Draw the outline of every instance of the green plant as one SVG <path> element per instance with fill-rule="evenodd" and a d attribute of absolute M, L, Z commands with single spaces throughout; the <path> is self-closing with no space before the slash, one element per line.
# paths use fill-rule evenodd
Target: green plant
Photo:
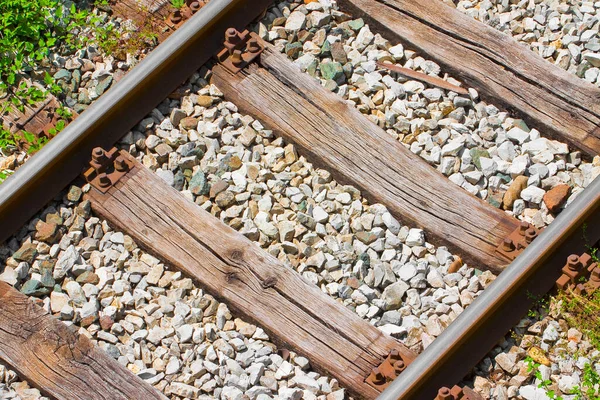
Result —
<path fill-rule="evenodd" d="M 73 13 L 76 12 L 74 5 L 67 11 L 58 0 L 3 0 L 0 5 L 0 89 L 8 91 L 12 96 L 34 102 L 43 95 L 43 91 L 33 86 L 27 86 L 22 80 L 15 91 L 13 87 L 25 71 L 34 69 L 36 63 L 46 59 L 51 50 L 68 39 L 72 41 L 78 37 L 73 31 L 78 31 L 77 26 L 82 27 L 81 21 L 76 21 L 73 17 Z M 13 105 L 18 105 L 15 101 L 10 100 Z"/>
<path fill-rule="evenodd" d="M 8 176 L 10 176 L 12 173 L 12 171 L 6 170 L 1 170 L 0 173 L 0 184 L 4 182 Z"/>
<path fill-rule="evenodd" d="M 0 149 L 4 149 L 10 146 L 16 146 L 15 138 L 14 137 L 11 132 L 0 127 Z"/>
<path fill-rule="evenodd" d="M 106 23 L 102 17 L 85 9 L 78 9 L 73 2 L 70 7 L 64 7 L 64 0 L 1 0 L 0 5 L 0 91 L 8 93 L 8 99 L 3 104 L 1 112 L 5 112 L 13 106 L 22 111 L 25 104 L 33 104 L 45 98 L 48 91 L 54 94 L 62 93 L 61 87 L 55 83 L 54 78 L 45 70 L 43 74 L 43 88 L 27 84 L 23 78 L 26 72 L 38 68 L 40 64 L 48 64 L 48 57 L 51 52 L 70 53 L 86 44 L 91 40 L 97 42 L 99 48 L 107 54 L 117 50 L 119 46 L 119 33 L 113 23 Z M 104 0 L 97 0 L 100 5 L 108 2 Z"/>
<path fill-rule="evenodd" d="M 600 263 L 600 258 L 598 257 L 598 253 L 599 249 L 591 244 L 589 239 L 587 235 L 587 223 L 584 223 L 582 229 L 583 233 L 582 234 L 587 252 L 591 255 L 592 260 L 595 262 Z"/>
<path fill-rule="evenodd" d="M 65 119 L 69 119 L 68 120 L 72 119 L 73 116 L 70 110 L 65 107 L 61 105 L 55 110 L 56 114 Z"/>
<path fill-rule="evenodd" d="M 54 127 L 49 129 L 48 132 L 51 136 L 54 136 L 60 132 L 64 129 L 66 125 L 66 121 L 61 119 L 62 120 L 58 120 Z"/>
<path fill-rule="evenodd" d="M 586 363 L 584 367 L 583 373 L 581 381 L 581 386 L 576 388 L 574 394 L 576 394 L 576 399 L 581 399 L 586 398 L 592 400 L 600 400 L 597 388 L 600 384 L 600 377 L 598 373 L 590 363 Z"/>
<path fill-rule="evenodd" d="M 62 88 L 58 85 L 57 85 L 52 77 L 48 72 L 45 72 L 44 77 L 44 82 L 50 91 L 50 92 L 54 94 L 58 94 L 62 92 Z"/>
<path fill-rule="evenodd" d="M 550 308 L 550 297 L 545 294 L 539 295 L 535 295 L 528 291 L 526 294 L 528 298 L 532 301 L 532 305 L 528 313 L 528 317 L 538 319 L 542 318 L 546 314 L 547 314 Z"/>
<path fill-rule="evenodd" d="M 560 312 L 570 326 L 575 326 L 584 333 L 585 333 L 591 343 L 598 349 L 600 349 L 600 326 L 597 322 L 600 317 L 600 291 L 595 291 L 580 293 L 568 289 L 557 293 L 556 300 L 560 307 Z M 587 235 L 587 224 L 583 224 L 583 234 L 582 234 L 587 252 L 590 254 L 594 262 L 599 262 L 598 255 L 598 247 L 591 245 Z"/>
<path fill-rule="evenodd" d="M 105 8 L 110 6 L 109 1 L 107 0 L 95 0 L 94 3 L 95 6 L 101 8 Z"/>
<path fill-rule="evenodd" d="M 570 326 L 575 326 L 587 336 L 591 344 L 600 350 L 600 326 L 597 322 L 600 317 L 600 291 L 596 291 L 589 293 L 578 294 L 572 290 L 566 290 L 558 293 L 556 297 L 560 305 L 561 314 Z"/>
<path fill-rule="evenodd" d="M 45 137 L 41 137 L 39 138 L 32 133 L 22 130 L 21 135 L 28 145 L 27 153 L 32 154 L 40 150 L 49 140 Z"/>
<path fill-rule="evenodd" d="M 121 42 L 116 28 L 112 23 L 102 24 L 101 23 L 94 26 L 93 30 L 94 32 L 95 41 L 98 46 L 98 48 L 107 54 L 113 54 L 119 50 L 119 46 Z"/>
<path fill-rule="evenodd" d="M 542 365 L 535 362 L 532 358 L 528 356 L 524 360 L 527 365 L 527 372 L 534 372 L 534 377 L 540 381 L 537 387 L 544 389 L 547 397 L 553 400 L 563 400 L 562 396 L 556 394 L 553 390 L 549 389 L 549 387 L 552 383 L 552 381 L 548 379 L 543 379 L 542 373 L 538 368 Z"/>
<path fill-rule="evenodd" d="M 600 376 L 598 373 L 590 363 L 586 363 L 584 367 L 580 385 L 574 388 L 570 394 L 575 396 L 573 400 L 600 400 L 600 396 L 598 393 L 598 386 L 600 386 Z M 544 389 L 546 396 L 553 400 L 563 400 L 563 397 L 555 393 L 555 391 L 550 389 L 552 381 L 548 379 L 544 379 L 540 370 L 540 364 L 535 362 L 532 358 L 528 356 L 524 360 L 527 366 L 527 372 L 533 372 L 534 376 L 539 382 L 538 387 Z"/>
<path fill-rule="evenodd" d="M 178 9 L 181 9 L 185 4 L 185 0 L 171 0 L 171 4 L 174 8 Z"/>

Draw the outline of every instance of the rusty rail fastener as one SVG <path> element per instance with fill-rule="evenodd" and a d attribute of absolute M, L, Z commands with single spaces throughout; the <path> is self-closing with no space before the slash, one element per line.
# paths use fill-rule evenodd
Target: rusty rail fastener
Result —
<path fill-rule="evenodd" d="M 519 227 L 509 234 L 496 249 L 497 252 L 503 255 L 510 260 L 514 260 L 539 234 L 541 232 L 532 225 L 524 221 L 520 223 Z"/>
<path fill-rule="evenodd" d="M 365 382 L 380 392 L 390 385 L 392 381 L 398 377 L 408 366 L 400 354 L 396 349 L 392 349 L 387 357 L 377 367 L 373 368 Z M 444 387 L 439 390 L 435 400 L 483 400 L 481 396 L 471 389 L 467 387 L 462 388 L 458 386 L 455 386 L 451 389 Z"/>
<path fill-rule="evenodd" d="M 182 14 L 180 10 L 175 10 L 170 14 L 169 19 L 172 23 L 176 25 L 180 23 L 181 22 L 183 18 Z"/>
<path fill-rule="evenodd" d="M 229 70 L 234 73 L 238 73 L 246 66 L 257 58 L 264 49 L 263 45 L 260 42 L 259 38 L 255 33 L 251 33 L 247 30 L 240 32 L 233 28 L 228 28 L 225 33 L 224 48 L 218 53 L 217 58 L 220 63 Z"/>
<path fill-rule="evenodd" d="M 108 152 L 98 146 L 92 150 L 92 154 L 90 164 L 90 168 L 85 171 L 83 175 L 87 182 L 103 193 L 106 193 L 109 189 L 132 169 L 133 165 L 124 155 L 120 154 L 119 149 L 113 148 Z"/>
<path fill-rule="evenodd" d="M 600 288 L 600 267 L 597 262 L 594 262 L 593 258 L 588 252 L 581 255 L 573 254 L 568 257 L 566 262 L 561 270 L 562 274 L 556 281 L 556 288 L 563 290 L 573 288 L 578 293 L 593 291 Z"/>
<path fill-rule="evenodd" d="M 471 389 L 467 387 L 462 388 L 458 386 L 454 386 L 452 389 L 445 387 L 439 389 L 438 393 L 434 400 L 484 400 L 478 393 Z"/>
<path fill-rule="evenodd" d="M 400 373 L 406 369 L 407 365 L 400 354 L 397 349 L 392 349 L 389 354 L 380 365 L 374 368 L 366 379 L 365 382 L 376 389 L 381 391 L 387 387 Z"/>

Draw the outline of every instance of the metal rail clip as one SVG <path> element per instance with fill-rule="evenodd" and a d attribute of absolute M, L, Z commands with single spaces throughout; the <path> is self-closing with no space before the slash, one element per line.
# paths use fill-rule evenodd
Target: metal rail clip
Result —
<path fill-rule="evenodd" d="M 591 255 L 587 253 L 584 253 L 580 256 L 574 254 L 570 255 L 562 269 L 562 274 L 556 282 L 557 288 L 564 290 L 568 288 L 575 288 L 575 292 L 582 293 L 593 291 L 600 288 L 600 267 L 597 262 L 594 262 Z"/>
<path fill-rule="evenodd" d="M 217 58 L 222 65 L 235 74 L 239 72 L 261 54 L 264 48 L 260 43 L 256 34 L 250 33 L 247 29 L 240 33 L 234 28 L 226 29 L 224 46 L 225 48 L 218 53 Z"/>
<path fill-rule="evenodd" d="M 95 147 L 92 152 L 92 157 L 90 163 L 90 168 L 84 172 L 84 177 L 93 187 L 105 194 L 109 189 L 132 169 L 133 164 L 119 153 L 119 149 L 113 148 L 107 152 L 99 147 Z"/>
<path fill-rule="evenodd" d="M 399 353 L 396 349 L 393 349 L 378 367 L 374 368 L 366 379 L 365 382 L 379 391 L 383 391 L 407 366 Z"/>
<path fill-rule="evenodd" d="M 540 231 L 530 224 L 524 221 L 520 223 L 519 227 L 506 237 L 503 241 L 496 249 L 496 251 L 511 260 L 513 260 L 539 235 Z"/>
<path fill-rule="evenodd" d="M 444 387 L 440 388 L 438 393 L 434 400 L 483 400 L 483 398 L 476 392 L 468 387 L 462 388 L 458 386 L 455 386 L 451 389 Z"/>

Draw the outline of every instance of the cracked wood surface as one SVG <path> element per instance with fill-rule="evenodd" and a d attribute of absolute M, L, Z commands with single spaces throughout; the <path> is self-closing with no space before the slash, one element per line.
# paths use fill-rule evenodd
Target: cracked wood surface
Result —
<path fill-rule="evenodd" d="M 261 68 L 254 65 L 235 75 L 221 66 L 215 66 L 213 70 L 213 83 L 242 111 L 255 117 L 284 139 L 295 144 L 310 162 L 328 169 L 341 184 L 354 184 L 368 200 L 384 204 L 403 223 L 424 228 L 431 243 L 446 245 L 471 265 L 499 273 L 510 262 L 494 250 L 509 233 L 519 226 L 518 220 L 472 195 L 453 183 L 335 94 L 328 91 L 271 46 L 263 42 L 265 49 L 260 58 Z"/>
<path fill-rule="evenodd" d="M 36 305 L 26 296 L 4 282 L 0 282 L 0 360 L 7 364 L 32 385 L 38 388 L 44 393 L 58 400 L 86 399 L 95 400 L 121 399 L 126 400 L 167 399 L 163 395 L 128 370 L 93 344 L 87 337 L 80 335 L 52 316 L 41 307 Z"/>
<path fill-rule="evenodd" d="M 233 310 L 258 324 L 269 333 L 271 339 L 309 358 L 313 367 L 322 373 L 336 378 L 350 393 L 361 398 L 373 399 L 379 393 L 364 382 L 368 373 L 382 361 L 392 349 L 396 348 L 407 362 L 417 357 L 412 351 L 379 330 L 305 280 L 295 271 L 286 267 L 273 256 L 189 200 L 127 154 L 123 152 L 137 166 L 105 194 L 93 189 L 86 195 L 97 214 L 133 237 L 139 245 L 197 281 L 210 293 L 227 304 Z"/>
<path fill-rule="evenodd" d="M 389 40 L 402 43 L 440 64 L 443 69 L 479 91 L 483 99 L 505 107 L 513 114 L 521 116 L 528 124 L 540 130 L 541 134 L 563 140 L 593 156 L 600 153 L 600 89 L 545 60 L 508 36 L 438 1 L 396 0 L 341 0 L 337 2 L 342 9 L 357 18 L 362 17 L 375 32 L 380 32 Z"/>

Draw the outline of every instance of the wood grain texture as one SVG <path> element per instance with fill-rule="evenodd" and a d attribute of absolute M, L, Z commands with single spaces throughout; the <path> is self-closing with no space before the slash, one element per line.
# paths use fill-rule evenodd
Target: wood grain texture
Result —
<path fill-rule="evenodd" d="M 374 31 L 382 33 L 388 40 L 400 42 L 438 63 L 448 72 L 478 90 L 484 100 L 503 106 L 513 114 L 521 117 L 529 124 L 545 135 L 562 140 L 592 156 L 600 153 L 600 89 L 589 83 L 548 62 L 508 36 L 438 1 L 398 0 L 339 0 L 340 7 L 357 18 L 362 16 Z"/>
<path fill-rule="evenodd" d="M 187 199 L 157 176 L 137 163 L 135 169 L 127 175 L 127 179 L 119 182 L 104 195 L 95 189 L 87 194 L 96 213 L 133 237 L 140 245 L 200 283 L 210 293 L 228 304 L 231 309 L 247 317 L 265 329 L 275 341 L 309 358 L 314 369 L 335 378 L 354 395 L 363 398 L 375 398 L 378 392 L 363 382 L 367 375 L 395 347 L 408 362 L 417 356 L 399 342 L 383 333 L 305 280 L 295 271 L 286 267 L 278 260 L 242 235 Z"/>
<path fill-rule="evenodd" d="M 139 378 L 101 350 L 95 347 L 91 341 L 84 336 L 78 334 L 35 304 L 27 297 L 5 283 L 0 281 L 0 359 L 7 364 L 31 384 L 57 400 L 90 399 L 114 399 L 133 400 L 167 399 L 162 394 Z"/>
<path fill-rule="evenodd" d="M 13 133 L 25 130 L 34 134 L 40 136 L 47 124 L 51 123 L 54 112 L 60 105 L 56 97 L 50 94 L 42 101 L 33 105 L 22 103 L 23 110 L 22 111 L 13 106 L 1 117 L 3 128 Z M 1 103 L 0 108 L 4 105 Z"/>
<path fill-rule="evenodd" d="M 316 80 L 304 73 L 270 45 L 265 43 L 266 48 L 260 59 L 261 68 L 253 65 L 235 76 L 219 65 L 213 69 L 213 81 L 226 96 L 244 112 L 251 114 L 288 141 L 296 144 L 308 160 L 331 171 L 336 179 L 343 184 L 351 184 L 359 188 L 368 200 L 384 204 L 403 223 L 426 229 L 430 243 L 446 245 L 471 265 L 499 273 L 509 262 L 495 251 L 496 246 L 519 225 L 516 219 L 473 196 L 453 183 L 339 97 L 323 88 Z"/>

